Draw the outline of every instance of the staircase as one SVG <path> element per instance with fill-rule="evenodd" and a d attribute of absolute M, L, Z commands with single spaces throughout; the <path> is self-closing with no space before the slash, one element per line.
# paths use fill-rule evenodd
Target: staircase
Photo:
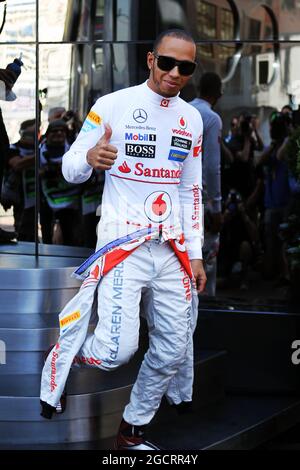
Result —
<path fill-rule="evenodd" d="M 84 369 L 71 371 L 67 386 L 68 392 L 68 406 L 64 415 L 57 415 L 50 421 L 40 418 L 39 392 L 43 353 L 58 336 L 58 313 L 69 299 L 76 293 L 80 283 L 70 277 L 71 272 L 90 254 L 89 250 L 54 246 L 41 246 L 41 255 L 37 263 L 32 253 L 32 244 L 21 243 L 15 246 L 6 246 L 0 260 L 0 339 L 6 344 L 6 364 L 0 364 L 0 449 L 110 449 L 145 350 L 147 346 L 147 328 L 142 319 L 140 349 L 130 363 L 113 372 Z M 280 313 L 231 311 L 225 308 L 212 309 L 202 305 L 195 337 L 195 364 L 194 409 L 192 414 L 180 415 L 164 401 L 149 430 L 149 437 L 166 449 L 249 449 L 254 448 L 296 424 L 300 420 L 299 371 L 290 363 L 291 344 L 299 331 L 299 316 Z"/>

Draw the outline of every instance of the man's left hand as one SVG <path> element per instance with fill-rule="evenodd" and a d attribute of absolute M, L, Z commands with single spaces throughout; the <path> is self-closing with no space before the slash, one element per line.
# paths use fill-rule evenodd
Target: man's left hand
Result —
<path fill-rule="evenodd" d="M 200 293 L 204 291 L 207 279 L 205 271 L 203 265 L 203 261 L 200 259 L 193 259 L 195 260 L 191 260 L 191 266 L 192 270 L 195 280 L 196 284 L 197 292 Z"/>

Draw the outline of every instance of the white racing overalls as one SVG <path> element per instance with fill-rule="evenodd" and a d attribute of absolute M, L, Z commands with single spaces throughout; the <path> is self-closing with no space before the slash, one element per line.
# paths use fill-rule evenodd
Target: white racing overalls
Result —
<path fill-rule="evenodd" d="M 111 370 L 128 361 L 138 346 L 140 297 L 143 292 L 151 309 L 149 316 L 149 349 L 146 353 L 124 415 L 124 420 L 134 425 L 147 424 L 153 416 L 165 392 L 173 403 L 191 399 L 192 372 L 191 309 L 192 289 L 189 259 L 202 259 L 203 225 L 201 209 L 201 157 L 202 121 L 198 111 L 177 96 L 169 99 L 157 95 L 144 84 L 101 97 L 92 108 L 77 139 L 63 158 L 62 170 L 67 181 L 78 184 L 87 180 L 93 171 L 86 161 L 86 152 L 96 144 L 105 131 L 104 124 L 108 123 L 112 129 L 110 143 L 118 148 L 117 158 L 112 168 L 106 171 L 101 218 L 98 228 L 98 248 L 106 246 L 78 270 L 77 274 L 87 275 L 78 294 L 70 301 L 60 315 L 60 338 L 45 363 L 42 376 L 41 400 L 53 406 L 57 405 L 65 384 L 71 365 L 86 365 Z M 98 323 L 93 335 L 87 332 L 96 288 L 98 291 Z M 178 391 L 178 383 L 182 383 L 182 399 Z"/>
<path fill-rule="evenodd" d="M 97 367 L 104 370 L 112 370 L 128 361 L 138 348 L 139 336 L 139 308 L 142 291 L 144 291 L 149 316 L 148 323 L 150 327 L 150 347 L 144 358 L 137 380 L 132 391 L 129 405 L 125 408 L 124 419 L 135 425 L 147 424 L 152 418 L 160 403 L 162 397 L 169 387 L 168 395 L 174 403 L 190 400 L 193 376 L 191 325 L 191 305 L 192 293 L 191 272 L 182 237 L 179 241 L 172 240 L 166 241 L 157 239 L 158 233 L 143 235 L 141 229 L 131 241 L 120 245 L 103 255 L 101 250 L 94 255 L 75 272 L 79 276 L 86 277 L 77 295 L 68 303 L 59 316 L 60 326 L 60 337 L 46 360 L 42 375 L 41 400 L 55 407 L 58 403 L 64 388 L 71 366 Z M 88 334 L 88 330 L 95 293 L 98 287 L 98 322 L 93 334 Z M 182 371 L 178 373 L 169 386 L 170 380 L 182 365 Z M 170 323 L 174 323 L 174 328 L 170 331 Z M 181 389 L 182 393 L 179 400 L 178 394 Z"/>

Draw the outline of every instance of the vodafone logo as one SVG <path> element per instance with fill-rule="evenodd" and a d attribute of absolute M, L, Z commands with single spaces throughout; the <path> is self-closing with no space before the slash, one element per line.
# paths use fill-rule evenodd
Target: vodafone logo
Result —
<path fill-rule="evenodd" d="M 147 218 L 153 222 L 160 223 L 166 220 L 170 215 L 172 210 L 172 206 L 171 199 L 168 193 L 160 191 L 157 191 L 150 194 L 145 201 L 144 208 Z"/>
<path fill-rule="evenodd" d="M 130 173 L 131 171 L 131 170 L 127 164 L 127 162 L 125 161 L 122 163 L 123 164 L 118 167 L 119 171 L 126 174 L 126 173 Z"/>
<path fill-rule="evenodd" d="M 167 205 L 164 199 L 163 198 L 164 194 L 162 193 L 153 201 L 152 206 L 152 211 L 153 211 L 155 215 L 159 216 L 164 215 L 167 209 Z"/>
<path fill-rule="evenodd" d="M 166 99 L 162 99 L 160 105 L 162 107 L 168 108 L 167 107 L 169 106 L 170 100 Z"/>
<path fill-rule="evenodd" d="M 186 137 L 192 138 L 192 133 L 182 129 L 172 129 L 173 134 L 174 134 Z"/>
<path fill-rule="evenodd" d="M 186 119 L 182 116 L 181 116 L 178 121 L 179 127 L 184 130 L 184 128 L 185 130 L 187 126 L 187 122 Z"/>

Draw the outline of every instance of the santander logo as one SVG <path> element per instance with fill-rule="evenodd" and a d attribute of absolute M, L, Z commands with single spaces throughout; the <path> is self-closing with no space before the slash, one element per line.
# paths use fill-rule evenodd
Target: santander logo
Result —
<path fill-rule="evenodd" d="M 164 168 L 154 168 L 144 167 L 143 163 L 140 162 L 135 164 L 133 174 L 137 176 L 142 176 L 148 178 L 156 178 L 173 179 L 177 180 L 181 177 L 182 169 L 180 168 L 170 168 L 172 169 Z M 131 173 L 132 169 L 128 166 L 125 160 L 118 168 L 120 172 L 126 174 Z"/>
<path fill-rule="evenodd" d="M 152 210 L 155 215 L 162 215 L 166 212 L 167 208 L 167 204 L 166 203 L 163 199 L 164 193 L 162 193 L 153 201 L 152 206 Z"/>
<path fill-rule="evenodd" d="M 118 168 L 120 172 L 125 173 L 130 173 L 131 171 L 131 170 L 127 164 L 127 163 L 125 160 Z"/>

